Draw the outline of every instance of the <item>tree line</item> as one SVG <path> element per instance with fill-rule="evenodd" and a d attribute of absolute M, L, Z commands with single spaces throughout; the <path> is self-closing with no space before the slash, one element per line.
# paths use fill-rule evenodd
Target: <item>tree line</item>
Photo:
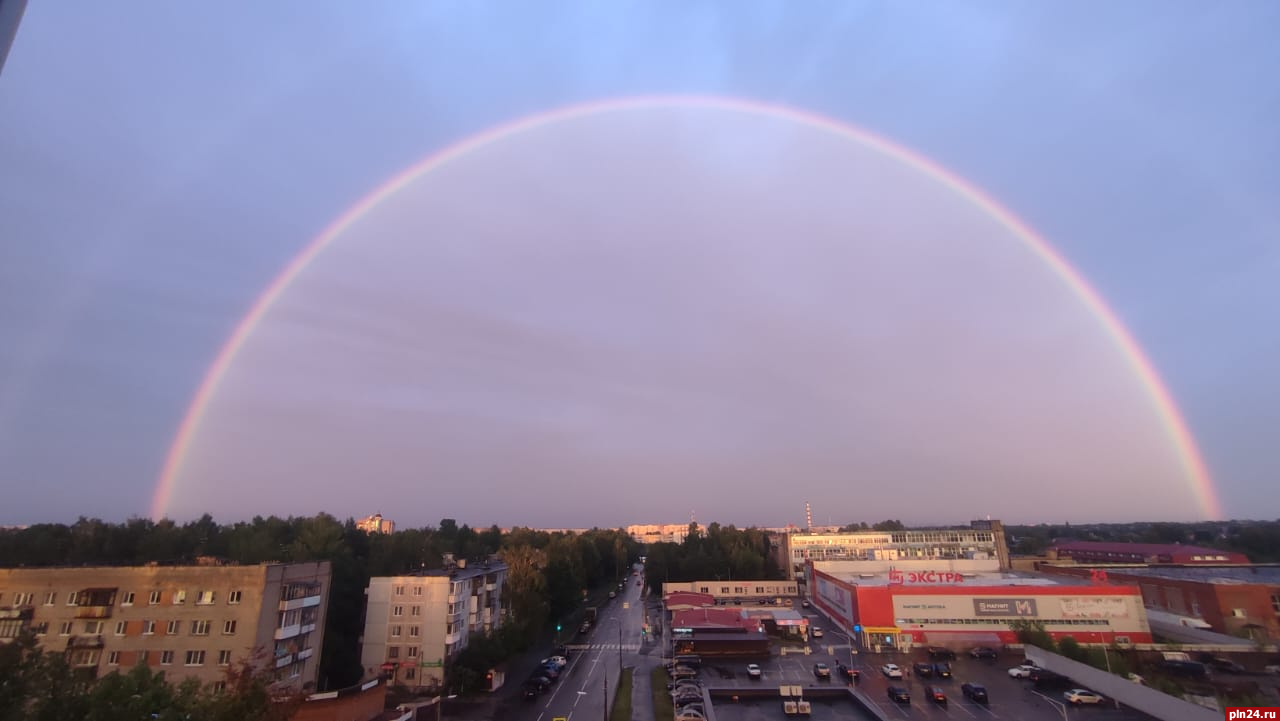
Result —
<path fill-rule="evenodd" d="M 1124 542 L 1192 545 L 1243 553 L 1254 563 L 1269 563 L 1280 562 L 1280 520 L 1270 521 L 1233 520 L 1228 521 L 1176 522 L 1133 522 L 1129 523 L 1005 525 L 1011 552 L 1018 555 L 1040 555 L 1057 540 L 1070 540 L 1112 542 Z"/>
<path fill-rule="evenodd" d="M 664 582 L 687 582 L 701 580 L 724 580 L 739 579 L 779 580 L 785 577 L 772 552 L 771 541 L 767 532 L 757 528 L 739 529 L 732 525 L 725 526 L 712 522 L 703 533 L 695 522 L 690 524 L 681 543 L 666 542 L 650 544 L 646 551 L 646 577 L 654 587 Z"/>

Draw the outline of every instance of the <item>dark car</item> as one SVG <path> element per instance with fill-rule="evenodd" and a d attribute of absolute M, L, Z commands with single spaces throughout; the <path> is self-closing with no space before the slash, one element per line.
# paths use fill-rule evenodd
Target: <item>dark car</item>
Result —
<path fill-rule="evenodd" d="M 939 662 L 934 664 L 933 665 L 933 674 L 939 678 L 951 679 L 953 675 L 950 664 L 946 662 Z"/>
<path fill-rule="evenodd" d="M 919 677 L 931 677 L 933 674 L 933 668 L 932 664 L 923 662 L 915 662 L 912 667 L 915 674 Z"/>
<path fill-rule="evenodd" d="M 971 649 L 969 652 L 970 657 L 976 659 L 989 659 L 994 660 L 998 658 L 998 653 L 994 648 L 985 646 L 979 646 Z"/>
<path fill-rule="evenodd" d="M 948 648 L 937 646 L 930 646 L 927 650 L 929 657 L 936 660 L 951 660 L 956 658 L 955 652 Z"/>
<path fill-rule="evenodd" d="M 976 703 L 980 703 L 984 704 L 988 703 L 988 697 L 986 689 L 983 685 L 974 683 L 966 682 L 961 687 L 963 695 Z"/>
<path fill-rule="evenodd" d="M 535 672 L 535 675 L 530 678 L 526 683 L 526 685 L 536 686 L 540 692 L 544 692 L 550 688 L 552 684 L 551 680 L 539 672 Z"/>
<path fill-rule="evenodd" d="M 893 701 L 900 703 L 910 703 L 910 696 L 908 691 L 905 687 L 897 686 L 889 686 L 887 689 L 888 697 Z"/>
<path fill-rule="evenodd" d="M 1215 658 L 1208 660 L 1209 667 L 1216 671 L 1219 671 L 1231 674 L 1246 674 L 1247 670 L 1244 666 L 1234 661 L 1223 658 Z"/>
<path fill-rule="evenodd" d="M 948 700 L 944 691 L 941 687 L 937 686 L 928 687 L 928 697 L 935 703 L 941 705 L 946 705 Z"/>
<path fill-rule="evenodd" d="M 860 671 L 845 665 L 843 663 L 837 662 L 836 666 L 837 672 L 841 677 L 848 681 L 856 682 L 860 680 Z"/>
<path fill-rule="evenodd" d="M 1037 669 L 1032 672 L 1030 677 L 1037 689 L 1058 689 L 1069 688 L 1076 685 L 1070 678 L 1046 669 Z"/>
<path fill-rule="evenodd" d="M 1208 679 L 1208 668 L 1205 664 L 1192 661 L 1185 661 L 1163 660 L 1158 666 L 1161 671 L 1170 675 L 1195 679 Z"/>
<path fill-rule="evenodd" d="M 526 682 L 522 687 L 522 695 L 525 700 L 533 700 L 545 690 L 540 685 L 532 682 Z"/>

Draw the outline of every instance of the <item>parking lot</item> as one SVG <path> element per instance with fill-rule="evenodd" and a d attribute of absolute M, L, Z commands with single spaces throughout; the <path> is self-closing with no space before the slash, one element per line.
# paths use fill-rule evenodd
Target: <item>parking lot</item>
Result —
<path fill-rule="evenodd" d="M 924 648 L 907 653 L 850 653 L 847 639 L 829 630 L 823 638 L 810 641 L 810 655 L 791 653 L 760 662 L 764 677 L 756 681 L 746 677 L 746 662 L 709 662 L 701 675 L 704 685 L 717 689 L 737 687 L 774 688 L 787 683 L 808 688 L 839 686 L 845 682 L 834 674 L 837 660 L 862 672 L 858 688 L 890 718 L 915 719 L 1003 719 L 1024 721 L 1057 721 L 1079 719 L 1099 721 L 1151 721 L 1146 715 L 1128 708 L 1118 709 L 1109 701 L 1097 706 L 1073 707 L 1062 703 L 1062 690 L 1037 692 L 1030 681 L 1008 677 L 1007 669 L 1023 661 L 1021 653 L 1005 653 L 997 660 L 975 660 L 962 653 L 952 663 L 952 679 L 919 678 L 912 674 L 903 679 L 890 681 L 879 671 L 882 664 L 895 663 L 907 670 L 915 661 L 929 661 Z M 714 713 L 719 721 L 753 721 L 785 718 L 780 700 L 744 700 L 739 703 L 717 702 Z M 853 701 L 812 699 L 812 719 L 843 718 L 860 715 Z M 989 693 L 989 704 L 977 704 L 962 696 L 961 684 L 967 682 L 983 684 Z M 888 699 L 887 689 L 890 684 L 906 687 L 912 697 L 909 704 L 894 703 Z M 926 697 L 928 686 L 940 686 L 948 698 L 945 705 L 935 703 Z M 828 681 L 815 678 L 812 665 L 821 661 L 831 667 L 833 677 Z M 833 625 L 818 618 L 817 623 L 829 629 Z"/>

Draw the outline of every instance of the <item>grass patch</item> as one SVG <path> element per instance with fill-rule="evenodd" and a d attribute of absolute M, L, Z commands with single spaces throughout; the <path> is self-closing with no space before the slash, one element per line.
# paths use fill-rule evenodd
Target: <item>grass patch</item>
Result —
<path fill-rule="evenodd" d="M 657 666 L 651 673 L 651 688 L 654 712 L 654 721 L 674 721 L 674 708 L 673 701 L 667 690 L 669 678 L 665 667 Z"/>
<path fill-rule="evenodd" d="M 617 692 L 615 696 L 610 716 L 611 721 L 630 721 L 632 717 L 632 702 L 633 668 L 622 668 L 618 682 Z"/>

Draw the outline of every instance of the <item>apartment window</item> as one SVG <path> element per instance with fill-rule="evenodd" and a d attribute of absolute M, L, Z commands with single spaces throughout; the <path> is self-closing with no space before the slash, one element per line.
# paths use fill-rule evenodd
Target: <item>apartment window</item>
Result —
<path fill-rule="evenodd" d="M 214 693 L 220 693 L 225 692 L 226 686 L 226 681 L 221 680 L 213 682 L 212 689 Z"/>
<path fill-rule="evenodd" d="M 44 601 L 44 606 L 51 606 L 55 605 L 56 601 L 56 592 L 50 591 L 45 594 Z"/>
<path fill-rule="evenodd" d="M 177 590 L 173 596 L 173 605 L 180 605 L 185 604 L 186 600 L 187 594 L 186 590 Z"/>
<path fill-rule="evenodd" d="M 410 615 L 416 617 L 421 616 L 422 606 L 412 606 Z"/>
<path fill-rule="evenodd" d="M 161 659 L 160 661 L 161 665 L 170 665 L 173 663 L 174 653 L 172 650 L 165 650 L 161 652 Z"/>
<path fill-rule="evenodd" d="M 121 606 L 130 606 L 134 605 L 135 597 L 135 593 L 131 591 L 123 593 L 121 597 Z"/>
<path fill-rule="evenodd" d="M 232 635 L 236 633 L 237 624 L 237 620 L 228 620 L 224 622 L 223 635 Z"/>
<path fill-rule="evenodd" d="M 390 636 L 396 638 L 401 637 L 402 627 L 398 625 L 390 626 Z"/>
<path fill-rule="evenodd" d="M 86 621 L 84 626 L 86 635 L 87 634 L 93 635 L 102 633 L 103 623 L 102 621 L 95 620 L 93 621 Z"/>
<path fill-rule="evenodd" d="M 211 590 L 203 590 L 198 592 L 195 603 L 198 605 L 212 605 L 215 601 L 215 592 Z"/>
<path fill-rule="evenodd" d="M 209 634 L 211 623 L 209 620 L 197 620 L 191 622 L 191 635 L 204 636 Z"/>
<path fill-rule="evenodd" d="M 409 637 L 413 638 L 417 638 L 419 635 L 419 626 L 411 626 L 409 629 Z"/>
<path fill-rule="evenodd" d="M 120 620 L 116 623 L 115 630 L 115 635 L 120 636 L 126 635 L 127 631 L 127 621 Z"/>
<path fill-rule="evenodd" d="M 218 658 L 218 666 L 226 666 L 230 665 L 232 652 L 229 650 L 220 650 Z"/>
<path fill-rule="evenodd" d="M 392 612 L 392 616 L 399 617 L 403 616 L 403 606 L 394 606 Z"/>
<path fill-rule="evenodd" d="M 161 591 L 156 590 L 149 592 L 149 605 L 155 605 L 161 603 Z"/>
<path fill-rule="evenodd" d="M 242 590 L 232 590 L 228 595 L 228 604 L 240 604 L 242 597 Z"/>
<path fill-rule="evenodd" d="M 389 646 L 387 650 L 387 654 L 389 659 L 395 659 L 399 657 L 399 646 Z"/>
<path fill-rule="evenodd" d="M 424 590 L 422 586 L 415 586 L 413 590 L 414 591 L 413 596 L 422 596 Z"/>
<path fill-rule="evenodd" d="M 175 635 L 180 633 L 180 620 L 170 620 L 167 625 L 167 635 Z"/>
<path fill-rule="evenodd" d="M 107 664 L 112 666 L 119 665 L 120 651 L 110 651 L 108 654 Z"/>
<path fill-rule="evenodd" d="M 413 667 L 405 669 L 405 678 L 408 680 L 413 680 L 415 677 L 415 670 Z"/>
<path fill-rule="evenodd" d="M 205 650 L 190 650 L 186 652 L 185 665 L 188 666 L 203 666 L 205 659 Z"/>
<path fill-rule="evenodd" d="M 419 648 L 415 646 L 411 646 L 407 648 L 407 654 L 409 658 L 416 658 L 418 655 Z"/>
<path fill-rule="evenodd" d="M 60 624 L 60 629 L 59 633 L 63 636 L 69 636 L 72 631 L 73 622 L 69 621 L 65 621 Z"/>
<path fill-rule="evenodd" d="M 76 606 L 77 602 L 78 592 L 71 592 L 68 596 L 66 604 L 68 606 Z"/>
<path fill-rule="evenodd" d="M 144 620 L 142 622 L 142 633 L 145 635 L 151 635 L 155 633 L 156 625 L 156 621 L 152 620 Z"/>
<path fill-rule="evenodd" d="M 405 595 L 405 586 L 394 586 L 394 595 L 401 596 Z"/>

